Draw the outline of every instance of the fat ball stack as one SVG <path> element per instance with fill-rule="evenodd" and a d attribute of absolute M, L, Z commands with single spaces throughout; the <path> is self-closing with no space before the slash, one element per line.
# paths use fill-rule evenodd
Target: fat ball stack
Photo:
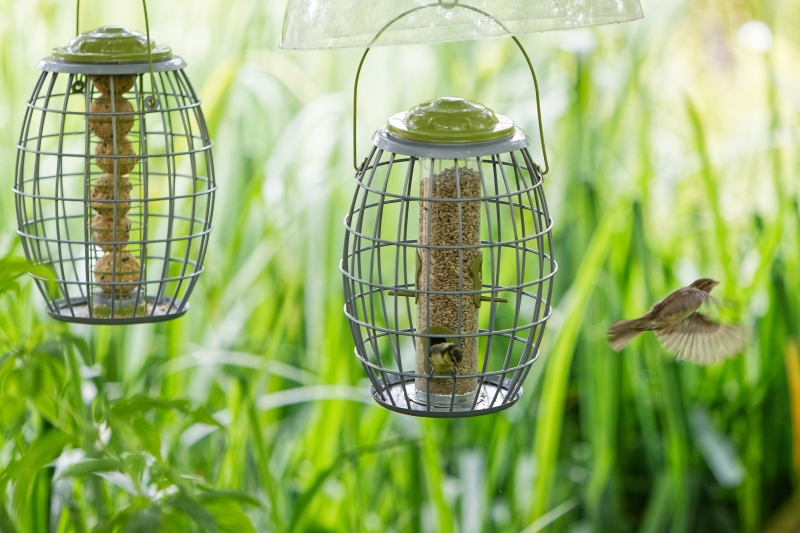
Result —
<path fill-rule="evenodd" d="M 133 293 L 142 267 L 132 253 L 126 250 L 132 225 L 129 215 L 132 184 L 126 176 L 133 170 L 139 159 L 127 135 L 135 124 L 134 106 L 122 96 L 134 86 L 134 75 L 119 75 L 114 76 L 92 76 L 92 83 L 100 95 L 90 103 L 89 131 L 100 140 L 95 148 L 95 163 L 104 173 L 91 187 L 91 206 L 97 213 L 91 220 L 92 240 L 105 254 L 95 262 L 93 273 L 103 293 L 121 297 Z"/>

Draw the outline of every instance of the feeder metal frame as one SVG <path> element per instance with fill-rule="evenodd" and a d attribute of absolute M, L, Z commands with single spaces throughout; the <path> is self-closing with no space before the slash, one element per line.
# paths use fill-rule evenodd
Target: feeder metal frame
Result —
<path fill-rule="evenodd" d="M 57 320 L 94 324 L 124 324 L 165 321 L 182 315 L 189 309 L 188 299 L 203 268 L 211 226 L 216 186 L 210 137 L 197 95 L 183 69 L 184 61 L 177 56 L 161 61 L 116 64 L 68 63 L 47 58 L 37 66 L 42 72 L 27 105 L 19 139 L 14 190 L 17 210 L 18 230 L 26 257 L 33 263 L 51 266 L 58 292 L 51 285 L 51 280 L 31 274 L 46 301 L 48 313 Z M 115 179 L 114 199 L 102 200 L 116 212 L 122 204 L 130 204 L 129 214 L 140 223 L 130 229 L 131 239 L 106 241 L 117 255 L 125 245 L 138 252 L 140 268 L 136 282 L 120 282 L 112 272 L 111 295 L 124 286 L 136 286 L 132 316 L 119 316 L 120 304 L 111 296 L 110 316 L 97 316 L 93 310 L 93 298 L 103 298 L 93 277 L 92 264 L 99 255 L 92 237 L 91 178 L 104 173 L 92 165 L 97 156 L 90 148 L 97 141 L 91 137 L 88 120 L 109 117 L 114 131 L 114 154 L 101 156 L 113 162 L 116 177 L 117 167 L 126 157 L 139 160 L 128 177 L 140 194 L 138 198 L 120 199 L 116 193 L 119 180 Z M 133 74 L 133 112 L 117 111 L 113 100 L 111 113 L 90 113 L 93 91 L 90 75 L 112 75 Z M 128 133 L 139 152 L 132 156 L 117 154 L 117 121 L 134 115 L 138 127 Z M 81 178 L 84 182 L 80 196 L 70 195 L 70 182 Z M 83 117 L 81 129 L 65 129 L 68 122 L 79 122 L 74 119 Z M 55 138 L 58 146 L 52 150 L 43 148 L 42 144 L 51 144 Z M 185 235 L 175 228 L 179 223 L 189 227 Z M 66 165 L 77 167 L 82 160 L 83 170 L 65 170 Z M 44 171 L 42 167 L 54 162 L 54 172 Z M 158 195 L 156 189 L 163 187 L 169 194 Z M 164 236 L 153 233 L 165 225 Z M 78 224 L 83 228 L 79 235 L 74 232 Z M 166 203 L 166 214 L 157 210 Z M 153 248 L 160 248 L 163 252 L 153 254 Z M 84 104 L 72 105 L 79 98 Z M 156 270 L 156 277 L 147 275 Z"/>
<path fill-rule="evenodd" d="M 398 412 L 420 416 L 452 418 L 486 414 L 510 407 L 520 398 L 523 382 L 539 355 L 539 347 L 546 322 L 551 314 L 552 280 L 558 267 L 552 256 L 551 232 L 553 225 L 542 189 L 543 175 L 528 153 L 528 138 L 522 133 L 522 146 L 518 146 L 520 129 L 514 134 L 515 148 L 505 152 L 509 139 L 480 144 L 477 156 L 466 158 L 452 155 L 471 150 L 468 145 L 436 145 L 432 150 L 457 168 L 468 160 L 476 163 L 481 179 L 482 197 L 435 198 L 430 187 L 428 196 L 413 195 L 415 175 L 420 177 L 420 143 L 398 138 L 382 128 L 373 137 L 374 146 L 356 177 L 357 187 L 345 222 L 346 233 L 340 269 L 343 275 L 346 313 L 356 345 L 355 352 L 370 379 L 372 397 L 382 406 Z M 420 332 L 415 327 L 415 313 L 407 297 L 421 294 L 457 296 L 460 302 L 475 295 L 489 295 L 490 305 L 488 326 L 475 333 L 457 332 L 451 336 L 458 342 L 474 336 L 485 342 L 482 367 L 474 374 L 457 374 L 456 379 L 478 378 L 477 393 L 468 408 L 459 408 L 452 393 L 449 407 L 431 401 L 429 386 L 426 401 L 421 402 L 413 396 L 415 378 L 428 380 L 453 379 L 448 375 L 421 374 L 403 368 L 402 340 L 410 338 L 415 352 L 417 342 L 431 343 L 425 339 L 441 338 L 442 334 Z M 421 202 L 473 202 L 480 201 L 488 235 L 477 245 L 435 246 L 409 238 L 410 211 Z M 423 290 L 415 286 L 413 271 L 407 256 L 408 249 L 428 253 L 434 249 L 463 250 L 476 248 L 488 253 L 489 283 L 481 283 L 481 289 L 465 290 L 462 271 L 458 291 Z M 515 296 L 512 320 L 501 320 L 497 312 L 501 293 Z M 491 369 L 493 339 L 497 338 L 507 339 L 508 344 L 499 369 Z M 514 256 L 513 283 L 502 283 L 504 259 L 510 254 Z M 383 216 L 389 206 L 396 206 L 400 216 L 396 223 Z M 532 314 L 522 317 L 523 303 L 533 304 Z M 402 187 L 391 179 L 391 175 L 404 177 Z M 532 264 L 537 273 L 535 278 L 526 275 Z M 522 347 L 516 362 L 511 362 L 515 349 Z M 394 263 L 381 259 L 394 251 Z M 458 209 L 458 228 L 462 227 L 461 213 Z M 394 284 L 384 279 L 393 277 L 387 265 L 393 270 Z M 394 239 L 384 238 L 384 234 L 397 235 Z M 434 180 L 432 163 L 429 180 Z M 391 365 L 384 364 L 384 357 L 392 361 Z M 426 242 L 430 242 L 430 222 Z M 510 219 L 513 232 L 506 228 Z"/>
<path fill-rule="evenodd" d="M 481 415 L 505 409 L 517 402 L 522 392 L 522 384 L 537 358 L 547 319 L 551 316 L 552 279 L 559 268 L 552 255 L 552 222 L 542 188 L 544 177 L 550 170 L 545 144 L 538 81 L 531 60 L 521 43 L 501 21 L 485 11 L 454 1 L 448 5 L 440 1 L 415 7 L 390 20 L 376 33 L 361 57 L 355 77 L 353 93 L 353 163 L 357 187 L 345 222 L 346 234 L 340 266 L 344 281 L 345 313 L 349 321 L 357 355 L 371 382 L 370 392 L 377 403 L 393 411 L 418 416 L 448 418 Z M 484 142 L 420 142 L 402 138 L 381 127 L 373 137 L 373 149 L 359 166 L 356 129 L 358 85 L 364 63 L 372 45 L 392 24 L 413 12 L 435 6 L 470 9 L 493 22 L 512 38 L 526 61 L 533 81 L 544 170 L 534 163 L 528 149 L 531 140 L 517 127 L 508 137 Z M 432 332 L 431 294 L 458 297 L 457 331 L 446 338 L 460 346 L 462 338 L 485 339 L 482 368 L 474 374 L 434 375 L 428 358 L 425 374 L 403 370 L 401 338 L 410 338 L 416 354 L 418 342 L 426 342 L 424 353 L 429 353 L 432 339 L 441 339 L 443 335 Z M 436 246 L 431 244 L 431 207 L 434 202 L 457 202 L 459 245 Z M 431 250 L 458 250 L 458 290 L 431 291 Z M 489 283 L 480 282 L 480 289 L 464 290 L 464 250 L 477 248 L 488 252 L 490 271 Z M 463 333 L 463 300 L 487 293 L 490 306 L 488 326 L 473 333 Z M 462 203 L 481 202 L 481 211 L 485 211 L 486 227 L 479 229 L 482 237 L 477 245 L 463 243 Z M 435 161 L 452 161 L 455 169 L 456 197 L 433 198 Z M 462 197 L 459 173 L 460 161 L 474 161 L 480 174 L 481 197 Z M 426 243 L 409 237 L 410 208 L 426 202 L 428 206 Z M 427 253 L 425 291 L 409 280 L 408 248 Z M 416 330 L 410 301 L 405 303 L 405 314 L 400 312 L 399 298 L 426 295 L 428 332 Z M 478 379 L 476 392 L 469 407 L 456 406 L 456 379 Z M 430 387 L 431 380 L 449 380 L 453 382 L 449 405 L 433 402 Z M 430 160 L 428 196 L 411 195 L 415 174 L 422 183 L 421 172 L 414 173 L 423 160 Z M 508 326 L 495 327 L 503 321 L 497 310 L 501 292 L 515 295 L 513 318 Z M 384 283 L 380 250 L 395 248 L 394 284 Z M 501 283 L 503 251 L 513 250 L 516 270 L 513 283 Z M 384 238 L 384 208 L 399 204 L 399 220 L 389 229 L 396 232 L 394 240 Z M 490 369 L 493 339 L 508 339 L 508 346 L 500 369 Z M 508 208 L 514 238 L 503 238 L 503 211 Z M 526 298 L 534 304 L 531 318 L 520 323 L 522 303 Z M 378 343 L 387 338 L 394 368 L 383 364 L 384 348 Z M 392 170 L 405 181 L 399 191 L 390 189 Z M 424 378 L 427 388 L 422 403 L 419 399 L 415 379 Z M 526 267 L 529 254 L 535 257 L 536 277 L 527 276 Z M 516 364 L 510 362 L 517 342 L 523 346 Z M 371 234 L 363 228 L 368 211 L 374 225 Z M 379 169 L 384 176 L 382 185 L 372 185 Z M 532 233 L 525 225 L 526 213 L 534 226 Z M 385 299 L 395 297 L 391 314 Z M 493 189 L 487 185 L 487 174 L 493 178 Z M 409 327 L 399 327 L 401 314 Z M 363 262 L 370 269 L 363 273 Z M 376 312 L 376 298 L 380 304 Z"/>

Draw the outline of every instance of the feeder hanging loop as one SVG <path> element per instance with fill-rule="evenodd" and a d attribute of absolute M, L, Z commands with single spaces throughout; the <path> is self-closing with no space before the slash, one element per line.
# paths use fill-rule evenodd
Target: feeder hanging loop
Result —
<path fill-rule="evenodd" d="M 149 29 L 149 21 L 146 3 L 146 0 L 142 0 L 142 4 L 144 17 L 147 40 L 147 53 L 148 57 L 149 73 L 151 81 L 151 89 L 154 94 L 143 97 L 143 102 L 151 112 L 159 107 L 159 99 L 155 96 L 156 88 L 153 66 L 151 46 L 152 47 Z M 76 35 L 80 35 L 80 0 L 76 0 Z M 75 87 L 81 82 L 76 82 L 73 88 L 73 92 L 82 92 L 82 86 L 79 88 Z"/>
<path fill-rule="evenodd" d="M 488 13 L 471 6 L 459 5 L 457 0 L 447 4 L 441 0 L 437 0 L 437 2 L 413 8 L 399 15 L 390 21 L 376 33 L 370 44 L 365 50 L 359 63 L 355 79 L 353 97 L 353 166 L 357 173 L 364 170 L 367 159 L 366 157 L 360 166 L 358 165 L 356 132 L 357 102 L 358 83 L 363 65 L 372 44 L 376 42 L 380 35 L 394 23 L 406 16 L 420 10 L 432 7 L 444 7 L 448 9 L 459 7 L 473 11 L 483 15 L 496 23 L 507 32 L 514 41 L 522 53 L 530 70 L 534 84 L 539 134 L 545 168 L 542 172 L 541 167 L 536 166 L 543 176 L 549 172 L 549 164 L 545 146 L 538 81 L 531 61 L 526 51 L 517 37 L 511 34 L 503 23 Z"/>

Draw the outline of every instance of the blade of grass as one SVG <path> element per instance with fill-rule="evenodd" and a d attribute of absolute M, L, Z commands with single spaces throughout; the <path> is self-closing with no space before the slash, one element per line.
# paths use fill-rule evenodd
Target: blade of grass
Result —
<path fill-rule="evenodd" d="M 796 479 L 800 479 L 800 349 L 796 340 L 790 337 L 785 345 L 784 356 L 790 396 L 791 422 L 793 438 L 792 455 Z"/>
<path fill-rule="evenodd" d="M 645 512 L 644 518 L 639 533 L 659 533 L 667 531 L 670 523 L 671 505 L 671 479 L 668 475 L 664 474 L 656 478 Z"/>
<path fill-rule="evenodd" d="M 423 419 L 422 465 L 429 499 L 436 514 L 437 526 L 437 531 L 455 531 L 455 524 L 454 511 L 446 499 L 443 490 L 444 475 L 443 466 L 444 457 L 441 447 L 444 440 L 438 433 L 437 419 Z"/>
<path fill-rule="evenodd" d="M 292 512 L 291 527 L 296 529 L 302 522 L 303 516 L 312 500 L 321 489 L 327 479 L 350 462 L 355 461 L 364 455 L 382 452 L 398 447 L 415 445 L 417 441 L 403 439 L 399 439 L 393 442 L 380 442 L 340 455 L 333 464 L 318 474 L 310 486 L 296 501 Z"/>
<path fill-rule="evenodd" d="M 530 518 L 533 522 L 548 510 L 552 493 L 552 484 L 561 436 L 566 392 L 576 341 L 581 328 L 586 308 L 601 268 L 610 250 L 613 237 L 627 211 L 624 206 L 627 199 L 620 198 L 617 203 L 608 210 L 598 224 L 571 286 L 564 305 L 564 325 L 554 345 L 548 361 L 539 408 L 534 447 L 534 453 L 539 472 L 535 482 L 534 505 Z"/>

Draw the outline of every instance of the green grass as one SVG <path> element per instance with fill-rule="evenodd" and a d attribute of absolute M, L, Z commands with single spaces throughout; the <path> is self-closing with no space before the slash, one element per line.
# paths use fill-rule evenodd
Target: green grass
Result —
<path fill-rule="evenodd" d="M 790 531 L 769 520 L 796 490 L 800 468 L 800 379 L 796 345 L 800 336 L 800 215 L 798 204 L 800 108 L 800 10 L 791 2 L 643 2 L 647 19 L 627 25 L 521 37 L 539 77 L 551 169 L 544 188 L 555 220 L 556 309 L 520 403 L 501 414 L 466 420 L 421 420 L 393 414 L 372 404 L 344 316 L 338 260 L 353 181 L 350 138 L 351 89 L 361 50 L 296 53 L 277 51 L 284 1 L 177 1 L 150 5 L 151 32 L 185 58 L 212 131 L 219 188 L 207 266 L 185 317 L 168 323 L 130 327 L 69 327 L 46 318 L 43 302 L 12 259 L 0 261 L 0 532 L 170 531 L 551 532 L 727 532 Z M 459 95 L 480 101 L 513 119 L 536 139 L 535 109 L 527 66 L 510 38 L 479 42 L 373 49 L 365 65 L 359 92 L 358 156 L 364 158 L 372 131 L 391 114 L 438 95 Z M 700 368 L 674 361 L 647 335 L 617 355 L 604 342 L 609 323 L 645 312 L 653 302 L 700 275 L 721 279 L 720 295 L 734 303 L 723 318 L 743 322 L 757 333 L 745 354 L 718 366 Z M 40 58 L 74 36 L 74 6 L 68 2 L 0 0 L 0 168 L 6 169 L 0 200 L 0 256 L 20 257 L 11 185 L 18 129 Z M 83 29 L 105 24 L 143 25 L 137 2 L 83 1 Z M 775 45 L 767 55 L 745 50 L 737 40 L 738 26 L 755 17 L 771 25 Z"/>

